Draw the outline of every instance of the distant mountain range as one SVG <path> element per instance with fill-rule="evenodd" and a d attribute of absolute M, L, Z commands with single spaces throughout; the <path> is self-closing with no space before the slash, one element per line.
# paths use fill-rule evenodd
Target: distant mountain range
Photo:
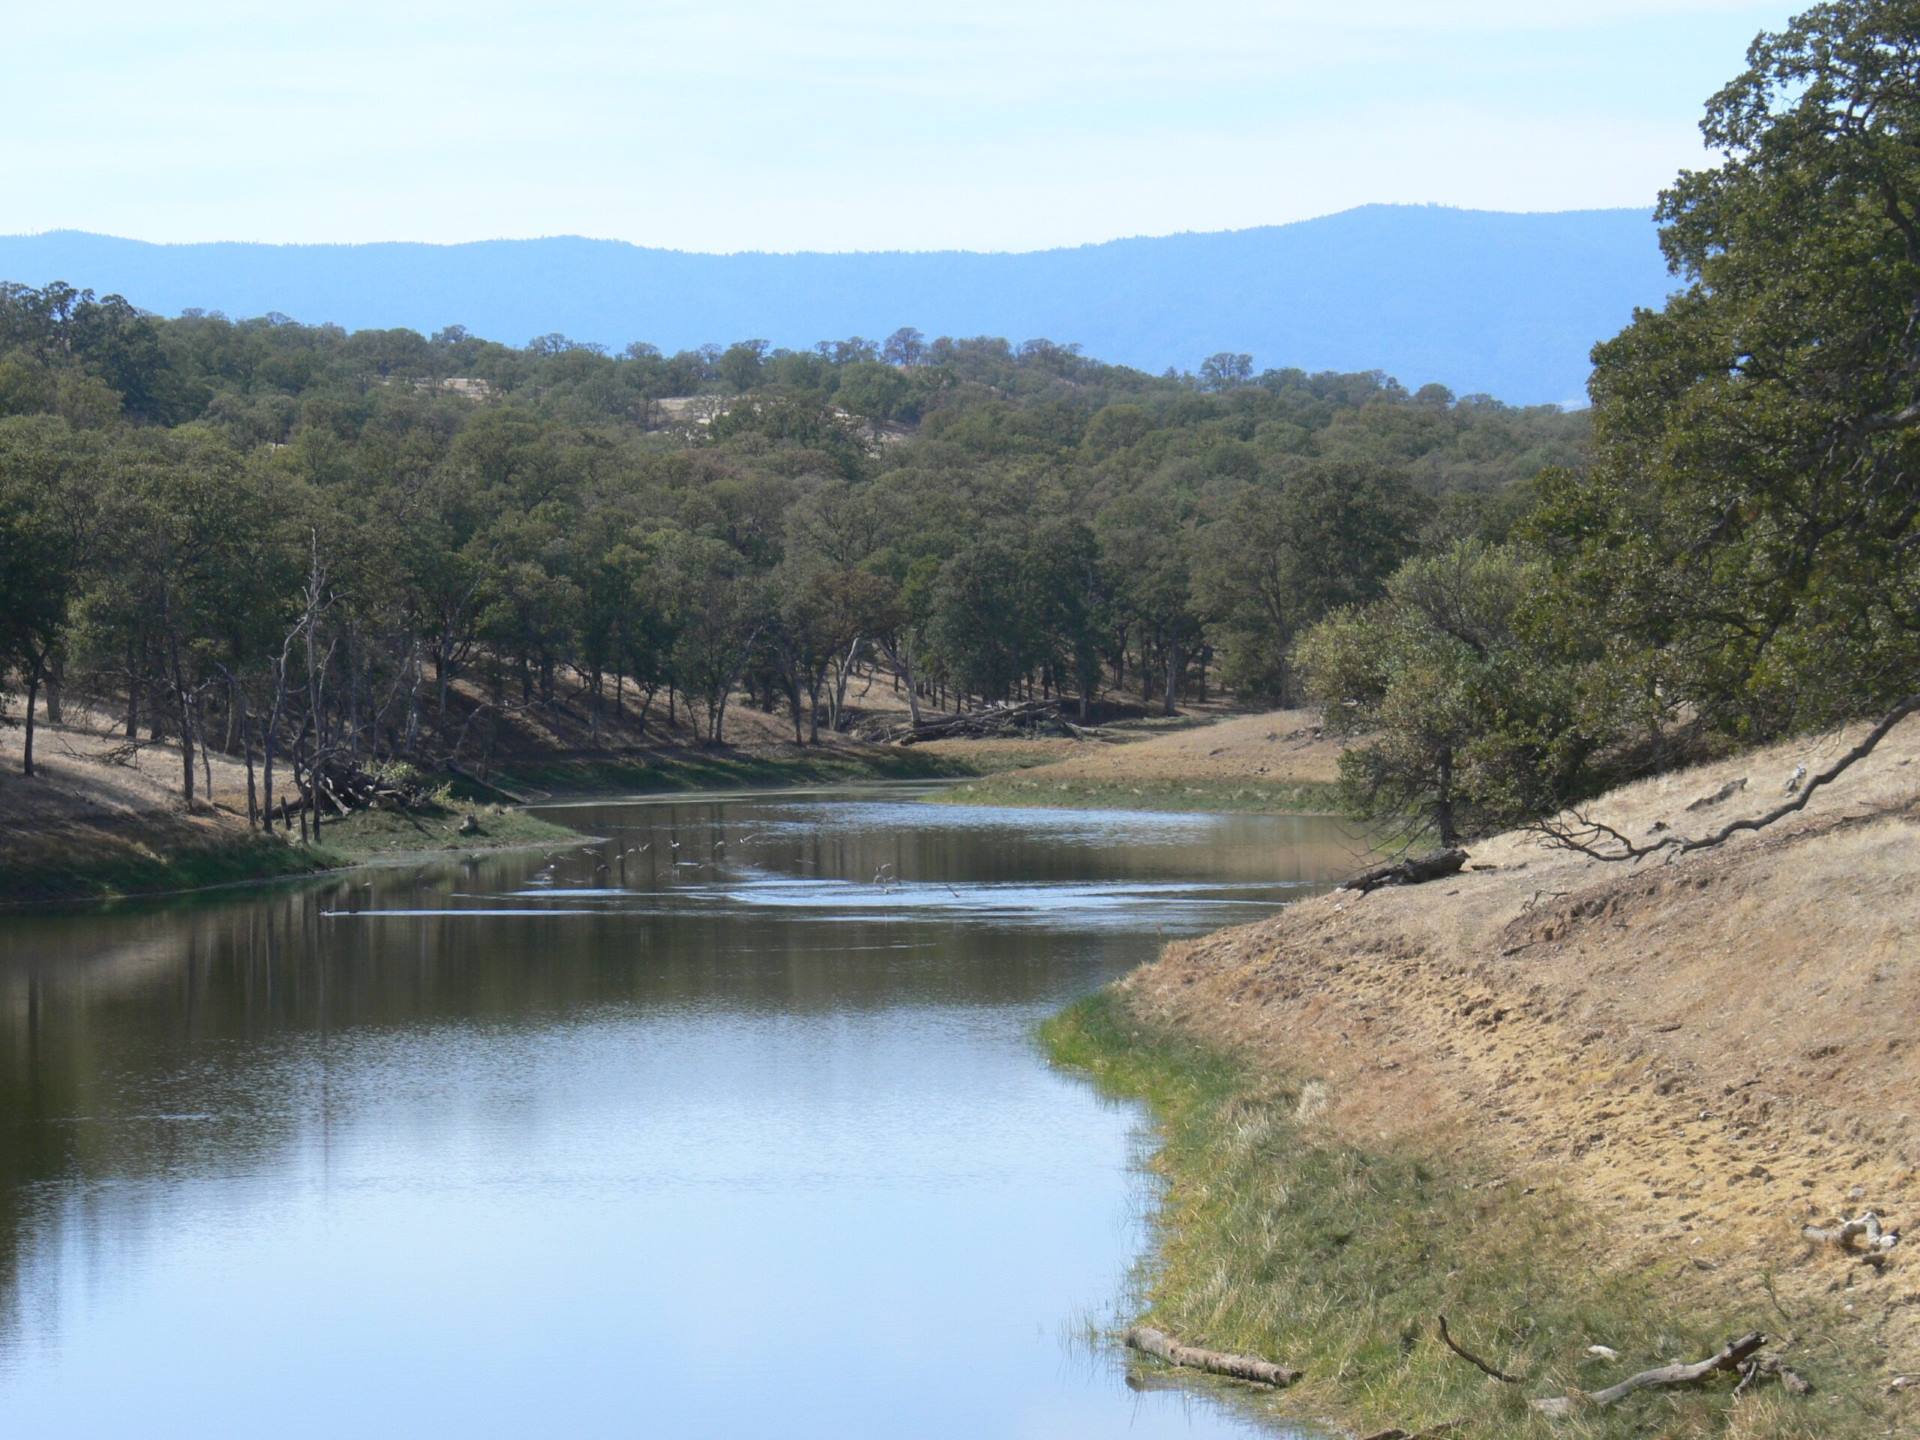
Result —
<path fill-rule="evenodd" d="M 757 337 L 794 349 L 857 334 L 880 340 L 903 324 L 936 334 L 1078 342 L 1090 356 L 1151 371 L 1194 368 L 1216 351 L 1251 353 L 1257 367 L 1387 371 L 1412 388 L 1429 381 L 1518 403 L 1582 401 L 1592 345 L 1625 325 L 1635 305 L 1657 305 L 1672 288 L 1646 210 L 1513 214 L 1410 206 L 1370 206 L 1295 224 L 1226 232 L 1184 234 L 1026 253 L 921 252 L 698 255 L 574 237 L 455 244 L 274 245 L 247 243 L 156 244 L 69 231 L 0 238 L 0 277 L 37 286 L 59 279 L 169 316 L 194 306 L 240 318 L 279 312 L 304 322 L 431 331 L 459 323 L 478 336 L 516 344 L 555 331 L 617 350 L 638 339 L 672 350 Z"/>

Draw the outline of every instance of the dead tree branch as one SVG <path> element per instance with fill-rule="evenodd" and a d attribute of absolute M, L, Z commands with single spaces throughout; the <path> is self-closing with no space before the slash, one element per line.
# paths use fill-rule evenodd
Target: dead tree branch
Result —
<path fill-rule="evenodd" d="M 1525 1383 L 1523 1379 L 1502 1372 L 1466 1349 L 1453 1339 L 1449 1332 L 1446 1317 L 1442 1314 L 1437 1317 L 1440 1338 L 1452 1352 L 1473 1365 L 1491 1378 L 1506 1384 L 1513 1385 Z"/>
<path fill-rule="evenodd" d="M 1593 1392 L 1575 1392 L 1566 1396 L 1536 1399 L 1532 1402 L 1535 1409 L 1549 1416 L 1566 1416 L 1582 1408 L 1606 1408 L 1643 1388 L 1668 1387 L 1693 1383 L 1719 1371 L 1739 1371 L 1745 1363 L 1767 1340 L 1762 1332 L 1751 1332 L 1729 1342 L 1716 1354 L 1702 1361 L 1686 1364 L 1677 1363 L 1642 1371 L 1612 1386 Z"/>
<path fill-rule="evenodd" d="M 1862 740 L 1826 768 L 1808 779 L 1792 798 L 1761 815 L 1732 821 L 1707 835 L 1691 838 L 1671 834 L 1646 844 L 1637 844 L 1617 830 L 1577 810 L 1570 811 L 1571 821 L 1555 818 L 1539 821 L 1529 827 L 1551 848 L 1568 850 L 1605 862 L 1634 861 L 1665 852 L 1670 858 L 1718 846 L 1738 833 L 1759 831 L 1805 808 L 1815 793 L 1871 753 L 1897 724 L 1920 709 L 1920 692 L 1899 702 L 1881 718 Z"/>
<path fill-rule="evenodd" d="M 1843 1250 L 1856 1251 L 1854 1240 L 1865 1240 L 1864 1250 L 1870 1254 L 1883 1254 L 1899 1243 L 1899 1232 L 1885 1229 L 1876 1213 L 1868 1211 L 1835 1227 L 1803 1226 L 1803 1237 L 1814 1242 L 1830 1244 Z"/>

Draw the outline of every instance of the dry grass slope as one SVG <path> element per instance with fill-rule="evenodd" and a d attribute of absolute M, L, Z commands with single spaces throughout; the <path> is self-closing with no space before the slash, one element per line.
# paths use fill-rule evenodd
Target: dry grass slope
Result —
<path fill-rule="evenodd" d="M 1597 1265 L 1652 1274 L 1687 1313 L 1755 1317 L 1779 1332 L 1815 1309 L 1838 1304 L 1841 1343 L 1879 1358 L 1878 1387 L 1920 1371 L 1920 1272 L 1903 1244 L 1880 1269 L 1801 1239 L 1801 1225 L 1873 1207 L 1893 1225 L 1913 1225 L 1920 1179 L 1920 718 L 1897 728 L 1876 753 L 1778 827 L 1678 861 L 1609 865 L 1545 848 L 1524 832 L 1474 845 L 1470 869 L 1454 879 L 1412 889 L 1321 896 L 1266 922 L 1179 945 L 1122 984 L 1133 1014 L 1235 1052 L 1270 1073 L 1311 1079 L 1327 1100 L 1314 1123 L 1341 1145 L 1412 1148 L 1446 1163 L 1488 1165 L 1500 1180 L 1560 1192 L 1602 1228 Z M 1636 838 L 1662 823 L 1690 834 L 1775 804 L 1796 765 L 1812 768 L 1850 742 L 1847 735 L 1791 743 L 1629 787 L 1603 798 L 1593 813 Z M 1888 1397 L 1890 1433 L 1913 1433 L 1916 1387 Z M 1728 799 L 1687 808 L 1744 779 Z"/>

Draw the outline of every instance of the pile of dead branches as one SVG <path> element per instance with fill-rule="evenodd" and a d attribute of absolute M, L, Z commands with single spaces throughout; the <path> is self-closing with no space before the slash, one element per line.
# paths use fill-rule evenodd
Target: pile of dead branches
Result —
<path fill-rule="evenodd" d="M 1057 699 L 995 706 L 941 718 L 892 725 L 874 732 L 871 737 L 880 742 L 903 746 L 940 739 L 961 738 L 1003 738 L 1049 734 L 1077 737 L 1091 732 L 1064 719 Z"/>
<path fill-rule="evenodd" d="M 329 811 L 340 817 L 357 810 L 374 809 L 405 810 L 419 805 L 429 797 L 430 789 L 421 778 L 406 768 L 383 772 L 370 771 L 345 760 L 326 760 L 316 768 L 303 770 L 296 777 L 297 796 L 282 803 L 270 818 L 284 820 L 304 809 Z"/>

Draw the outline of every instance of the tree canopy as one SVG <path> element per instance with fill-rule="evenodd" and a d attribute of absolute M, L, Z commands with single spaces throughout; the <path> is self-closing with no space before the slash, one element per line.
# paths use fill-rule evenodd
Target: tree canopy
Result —
<path fill-rule="evenodd" d="M 1349 762 L 1356 794 L 1380 795 L 1384 776 L 1444 814 L 1464 804 L 1489 820 L 1541 814 L 1690 745 L 1761 740 L 1889 710 L 1920 693 L 1920 146 L 1920 9 L 1883 0 L 1820 4 L 1752 45 L 1745 70 L 1710 100 L 1701 129 L 1720 163 L 1679 177 L 1658 205 L 1662 244 L 1681 287 L 1659 311 L 1644 311 L 1594 351 L 1592 464 L 1545 470 L 1505 520 L 1481 507 L 1479 533 L 1504 537 L 1507 558 L 1402 572 L 1372 609 L 1344 612 L 1302 649 L 1317 694 L 1379 721 L 1383 736 Z M 1441 593 L 1456 618 L 1488 614 L 1489 579 L 1502 570 L 1527 580 L 1504 601 L 1503 662 L 1482 674 L 1482 653 L 1410 589 Z"/>
<path fill-rule="evenodd" d="M 1089 704 L 1122 689 L 1169 710 L 1226 678 L 1250 697 L 1290 693 L 1285 654 L 1299 630 L 1335 604 L 1371 599 L 1436 510 L 1510 494 L 1544 462 L 1583 463 L 1585 417 L 1406 390 L 1386 376 L 1255 372 L 1247 356 L 1224 356 L 1202 376 L 1150 376 L 1089 360 L 1067 343 L 895 334 L 788 351 L 754 340 L 670 355 L 638 342 L 617 356 L 549 334 L 514 349 L 464 332 L 358 331 L 196 312 L 167 321 L 66 286 L 0 286 L 0 581 L 9 597 L 1 664 L 52 706 L 63 692 L 124 709 L 127 731 L 178 740 L 189 797 L 196 749 L 208 745 L 310 769 L 328 755 L 437 761 L 478 744 L 506 709 L 583 705 L 591 716 L 690 708 L 708 742 L 723 742 L 733 701 L 789 710 L 798 740 L 850 724 L 849 678 L 885 662 L 913 701 L 960 706 L 1039 692 Z"/>

